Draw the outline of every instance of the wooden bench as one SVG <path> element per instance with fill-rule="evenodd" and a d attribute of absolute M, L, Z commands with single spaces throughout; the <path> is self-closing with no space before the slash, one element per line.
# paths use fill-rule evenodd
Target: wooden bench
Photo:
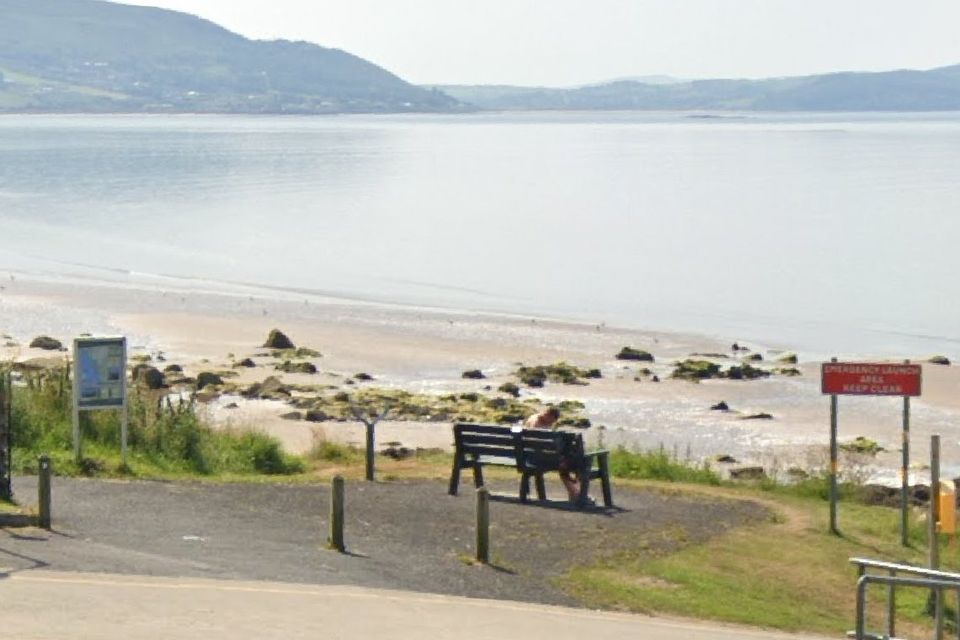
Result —
<path fill-rule="evenodd" d="M 477 488 L 484 486 L 482 467 L 489 465 L 514 467 L 521 476 L 519 494 L 522 502 L 527 502 L 531 477 L 534 481 L 538 499 L 545 500 L 544 473 L 560 470 L 561 461 L 565 461 L 567 469 L 576 474 L 580 484 L 579 506 L 585 506 L 588 500 L 590 480 L 600 479 L 605 507 L 613 507 L 608 468 L 608 450 L 585 452 L 582 434 L 540 429 L 466 423 L 457 423 L 453 426 L 455 450 L 449 489 L 451 495 L 457 495 L 461 472 L 468 468 L 473 470 L 474 484 Z"/>

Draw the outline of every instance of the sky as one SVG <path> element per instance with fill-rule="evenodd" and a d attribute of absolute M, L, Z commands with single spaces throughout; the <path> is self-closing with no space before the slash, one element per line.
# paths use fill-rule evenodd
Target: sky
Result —
<path fill-rule="evenodd" d="M 922 69 L 960 63 L 960 0 L 574 0 L 125 0 L 126 4 L 159 6 L 202 16 L 250 38 L 304 40 L 354 53 L 418 84 L 509 84 L 551 86 L 572 86 L 628 77 L 666 75 L 683 78 L 768 77 L 850 70 Z"/>

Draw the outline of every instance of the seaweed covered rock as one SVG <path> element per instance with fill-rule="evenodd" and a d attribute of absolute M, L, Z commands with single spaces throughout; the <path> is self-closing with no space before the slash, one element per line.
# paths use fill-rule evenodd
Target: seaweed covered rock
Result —
<path fill-rule="evenodd" d="M 782 355 L 776 359 L 776 362 L 784 364 L 794 364 L 794 365 L 798 363 L 798 358 L 796 354 L 792 353 L 788 353 L 783 355 Z"/>
<path fill-rule="evenodd" d="M 698 360 L 688 359 L 676 364 L 675 370 L 671 373 L 671 377 L 674 378 L 698 382 L 701 380 L 719 377 L 721 368 L 719 364 L 704 360 Z"/>
<path fill-rule="evenodd" d="M 654 358 L 653 355 L 646 351 L 625 346 L 621 350 L 615 357 L 619 360 L 626 360 L 639 361 L 654 362 Z"/>
<path fill-rule="evenodd" d="M 30 343 L 28 347 L 46 350 L 63 350 L 63 346 L 60 341 L 45 335 L 35 337 Z"/>
<path fill-rule="evenodd" d="M 536 388 L 543 387 L 545 382 L 568 384 L 588 384 L 581 379 L 588 377 L 588 371 L 563 362 L 559 362 L 551 365 L 523 366 L 519 367 L 514 373 L 520 381 L 528 386 Z"/>
<path fill-rule="evenodd" d="M 271 399 L 286 399 L 290 397 L 290 391 L 288 387 L 281 382 L 278 378 L 272 376 L 259 383 L 255 383 L 242 392 L 243 396 L 248 398 Z"/>
<path fill-rule="evenodd" d="M 483 379 L 486 377 L 479 368 L 472 370 L 467 370 L 462 373 L 462 378 L 467 379 Z"/>
<path fill-rule="evenodd" d="M 370 381 L 374 380 L 374 377 L 367 373 L 361 372 L 354 375 L 354 379 L 361 381 Z"/>
<path fill-rule="evenodd" d="M 497 390 L 500 392 L 509 394 L 515 398 L 519 397 L 520 394 L 520 390 L 519 386 L 511 382 L 507 382 L 499 386 Z"/>
<path fill-rule="evenodd" d="M 182 373 L 183 369 L 181 365 L 175 364 L 170 364 L 164 368 L 164 373 Z"/>
<path fill-rule="evenodd" d="M 942 365 L 945 366 L 949 366 L 952 362 L 945 356 L 941 355 L 937 355 L 929 358 L 928 362 L 932 364 Z"/>
<path fill-rule="evenodd" d="M 744 357 L 743 360 L 747 362 L 759 362 L 763 361 L 763 356 L 759 353 L 753 353 Z"/>
<path fill-rule="evenodd" d="M 223 380 L 221 376 L 212 372 L 200 372 L 196 379 L 196 386 L 198 391 L 208 386 L 214 386 L 223 384 Z"/>
<path fill-rule="evenodd" d="M 751 380 L 769 377 L 772 372 L 752 366 L 749 364 L 745 363 L 738 366 L 732 366 L 721 376 L 734 380 Z"/>
<path fill-rule="evenodd" d="M 269 334 L 267 339 L 263 346 L 266 348 L 277 349 L 294 349 L 295 345 L 283 332 L 278 329 L 272 329 Z"/>
<path fill-rule="evenodd" d="M 255 362 L 250 358 L 245 358 L 233 364 L 233 368 L 252 368 L 256 367 Z"/>
<path fill-rule="evenodd" d="M 275 366 L 275 369 L 287 373 L 312 374 L 316 374 L 317 370 L 316 366 L 309 362 L 293 362 L 289 360 Z"/>
<path fill-rule="evenodd" d="M 780 367 L 772 370 L 774 374 L 783 376 L 788 377 L 794 377 L 801 376 L 802 372 L 798 369 L 794 367 Z"/>
<path fill-rule="evenodd" d="M 853 441 L 842 443 L 838 445 L 841 450 L 849 453 L 864 454 L 873 456 L 886 450 L 876 442 L 863 436 L 858 436 Z"/>

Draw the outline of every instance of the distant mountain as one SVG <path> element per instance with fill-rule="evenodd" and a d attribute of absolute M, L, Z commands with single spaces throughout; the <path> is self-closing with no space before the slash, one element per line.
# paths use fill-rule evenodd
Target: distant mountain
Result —
<path fill-rule="evenodd" d="M 685 81 L 670 83 L 626 80 L 568 89 L 532 88 L 528 87 L 439 85 L 434 88 L 477 108 L 496 110 L 688 110 L 692 109 L 802 111 L 937 111 L 960 110 L 960 65 L 924 71 L 905 70 L 871 73 L 853 72 L 757 80 L 724 79 Z"/>
<path fill-rule="evenodd" d="M 413 86 L 381 68 L 348 53 L 303 42 L 249 40 L 208 21 L 184 13 L 91 0 L 0 0 L 0 111 L 187 112 L 284 113 L 446 111 L 457 108 L 458 102 L 440 92 Z"/>

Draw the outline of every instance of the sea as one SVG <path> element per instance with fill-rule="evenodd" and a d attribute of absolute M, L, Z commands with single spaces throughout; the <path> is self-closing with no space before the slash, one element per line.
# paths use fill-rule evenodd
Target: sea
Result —
<path fill-rule="evenodd" d="M 889 357 L 960 356 L 960 114 L 635 112 L 323 116 L 314 117 L 178 115 L 0 115 L 0 273 L 91 278 L 107 283 L 161 278 L 223 289 L 235 286 L 440 308 L 554 317 L 613 326 L 698 333 L 793 349 L 809 356 L 857 354 Z"/>

